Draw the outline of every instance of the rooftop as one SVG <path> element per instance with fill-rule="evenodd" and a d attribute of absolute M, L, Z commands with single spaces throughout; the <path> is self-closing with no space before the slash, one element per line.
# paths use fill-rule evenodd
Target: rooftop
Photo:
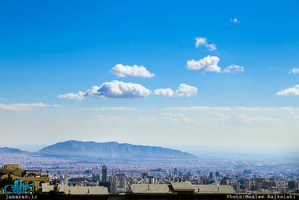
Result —
<path fill-rule="evenodd" d="M 185 181 L 187 182 L 171 182 L 171 184 L 134 184 L 130 185 L 131 192 L 134 194 L 176 194 L 179 192 L 191 192 L 194 194 L 232 194 L 236 193 L 236 192 L 232 186 L 224 185 L 192 185 L 190 181 Z"/>
<path fill-rule="evenodd" d="M 193 185 L 193 186 L 195 190 L 194 192 L 198 194 L 232 194 L 236 193 L 236 192 L 232 186 L 224 185 Z"/>
<path fill-rule="evenodd" d="M 169 185 L 165 184 L 133 184 L 130 186 L 132 193 L 143 194 L 154 194 L 152 193 L 159 194 L 171 194 L 172 192 L 169 187 Z"/>

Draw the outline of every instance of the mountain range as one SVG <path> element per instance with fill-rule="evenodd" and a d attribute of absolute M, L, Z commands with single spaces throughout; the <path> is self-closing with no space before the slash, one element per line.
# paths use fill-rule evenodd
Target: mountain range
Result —
<path fill-rule="evenodd" d="M 27 153 L 29 152 L 23 151 L 21 150 L 16 148 L 12 148 L 4 147 L 5 148 L 0 148 L 0 153 L 19 153 L 22 154 Z"/>
<path fill-rule="evenodd" d="M 33 153 L 38 155 L 45 156 L 66 157 L 64 156 L 73 157 L 81 157 L 104 158 L 118 158 L 131 159 L 135 158 L 150 159 L 162 158 L 175 159 L 193 159 L 197 157 L 186 152 L 181 151 L 173 149 L 166 148 L 154 146 L 132 145 L 132 144 L 113 142 L 108 142 L 100 143 L 89 141 L 91 142 L 87 142 L 71 140 L 70 141 L 60 142 L 53 145 L 47 146 L 38 151 Z M 0 148 L 0 153 L 30 153 L 17 149 L 4 147 L 6 148 Z"/>

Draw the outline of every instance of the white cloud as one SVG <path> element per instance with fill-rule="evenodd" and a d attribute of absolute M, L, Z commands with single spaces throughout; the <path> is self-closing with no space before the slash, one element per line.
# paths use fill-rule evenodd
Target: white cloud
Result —
<path fill-rule="evenodd" d="M 114 67 L 112 68 L 111 73 L 112 73 L 119 77 L 133 76 L 134 77 L 143 77 L 150 78 L 155 76 L 155 74 L 154 73 L 150 73 L 146 68 L 141 65 L 142 66 L 133 65 L 132 67 L 127 65 L 118 64 Z"/>
<path fill-rule="evenodd" d="M 76 94 L 72 93 L 68 93 L 63 95 L 59 95 L 58 98 L 65 98 L 75 100 L 83 100 L 86 95 L 86 93 L 84 93 L 81 91 L 80 91 Z"/>
<path fill-rule="evenodd" d="M 192 107 L 171 107 L 165 108 L 163 109 L 172 110 L 183 110 L 181 111 L 191 110 L 195 111 L 200 110 L 215 111 L 231 111 L 231 107 L 210 107 L 198 106 L 194 106 Z"/>
<path fill-rule="evenodd" d="M 251 107 L 216 107 L 198 106 L 192 106 L 190 107 L 167 107 L 162 109 L 167 110 L 171 110 L 190 111 L 232 111 L 259 112 L 271 112 L 275 111 L 294 112 L 299 111 L 299 109 L 292 107 Z"/>
<path fill-rule="evenodd" d="M 157 95 L 172 96 L 170 97 L 174 96 L 175 93 L 172 89 L 168 88 L 160 88 L 162 89 L 158 89 L 154 90 L 154 94 Z"/>
<path fill-rule="evenodd" d="M 104 115 L 100 114 L 95 117 L 98 119 L 102 122 L 112 121 L 113 122 L 123 122 L 127 121 L 127 119 L 121 116 L 119 116 L 105 117 Z"/>
<path fill-rule="evenodd" d="M 223 71 L 224 73 L 239 72 L 244 72 L 244 67 L 236 65 L 230 65 L 230 66 L 225 68 Z"/>
<path fill-rule="evenodd" d="M 289 73 L 296 74 L 298 74 L 299 72 L 299 68 L 293 68 L 293 70 L 292 68 L 290 72 L 289 70 Z"/>
<path fill-rule="evenodd" d="M 97 108 L 91 108 L 86 110 L 107 110 L 111 111 L 109 110 L 115 111 L 113 110 L 118 111 L 132 110 L 136 110 L 136 108 L 132 107 L 101 107 Z"/>
<path fill-rule="evenodd" d="M 126 83 L 121 81 L 117 81 L 115 80 L 111 82 L 106 82 L 104 83 L 100 86 L 94 86 L 90 89 L 89 89 L 84 93 L 80 91 L 78 94 L 69 93 L 64 95 L 60 95 L 57 97 L 61 98 L 65 98 L 81 100 L 86 96 L 98 97 L 103 98 L 144 98 L 151 94 L 150 90 L 139 84 L 135 83 Z"/>
<path fill-rule="evenodd" d="M 299 95 L 299 84 L 297 84 L 297 85 L 291 88 L 291 87 L 280 91 L 276 93 L 277 95 L 286 96 L 290 96 Z"/>
<path fill-rule="evenodd" d="M 115 122 L 126 122 L 127 120 L 125 117 L 121 116 L 114 116 L 107 119 L 110 120 L 111 120 Z"/>
<path fill-rule="evenodd" d="M 231 65 L 228 67 L 226 67 L 222 72 L 221 67 L 218 66 L 218 62 L 220 61 L 220 58 L 216 56 L 212 56 L 208 55 L 208 56 L 203 58 L 198 61 L 197 61 L 193 59 L 187 62 L 187 68 L 191 70 L 195 70 L 203 72 L 207 71 L 208 72 L 214 72 L 221 73 L 221 72 L 225 73 L 238 72 L 242 72 L 244 71 L 244 67 L 243 66 L 235 65 Z"/>
<path fill-rule="evenodd" d="M 175 113 L 167 112 L 161 114 L 163 120 L 176 123 L 178 122 L 191 123 L 199 124 L 200 123 L 217 123 L 232 119 L 231 118 L 231 116 L 222 114 L 223 113 L 211 113 L 210 112 L 209 117 L 202 117 L 192 118 L 185 115 L 181 113 Z"/>
<path fill-rule="evenodd" d="M 245 115 L 236 115 L 237 119 L 240 119 L 242 122 L 250 125 L 255 124 L 263 124 L 267 123 L 274 124 L 272 123 L 277 124 L 283 124 L 284 122 L 280 119 L 279 118 L 267 117 L 260 116 L 256 117 L 249 117 Z"/>
<path fill-rule="evenodd" d="M 6 98 L 2 97 L 0 97 L 0 100 L 4 101 L 8 100 Z"/>
<path fill-rule="evenodd" d="M 193 86 L 188 85 L 184 83 L 183 83 L 179 85 L 179 86 L 175 92 L 172 89 L 168 88 L 163 88 L 154 90 L 154 94 L 157 95 L 161 95 L 173 97 L 189 97 L 196 94 L 197 92 L 197 88 Z"/>
<path fill-rule="evenodd" d="M 236 107 L 236 110 L 240 111 L 244 111 L 265 112 L 279 111 L 292 112 L 299 110 L 292 107 L 277 107 L 279 108 L 271 107 Z"/>
<path fill-rule="evenodd" d="M 237 110 L 242 111 L 274 111 L 278 110 L 277 108 L 269 107 L 236 107 Z"/>
<path fill-rule="evenodd" d="M 219 57 L 215 56 L 211 56 L 207 55 L 209 56 L 203 58 L 198 61 L 192 60 L 187 62 L 187 68 L 191 70 L 195 70 L 205 72 L 203 71 L 214 72 L 220 73 L 221 72 L 221 68 L 218 66 L 218 62 L 220 61 Z"/>
<path fill-rule="evenodd" d="M 238 19 L 236 18 L 229 20 L 234 23 L 240 23 Z"/>
<path fill-rule="evenodd" d="M 206 44 L 207 42 L 207 38 L 201 37 L 197 37 L 196 39 L 195 37 L 196 43 L 196 47 L 198 47 Z"/>
<path fill-rule="evenodd" d="M 179 122 L 192 123 L 196 123 L 197 121 L 191 118 L 186 116 L 181 113 L 175 114 L 168 112 L 164 113 L 162 113 L 161 116 L 162 116 L 164 120 L 172 122 Z"/>
<path fill-rule="evenodd" d="M 189 97 L 196 94 L 197 92 L 197 88 L 193 86 L 188 85 L 184 83 L 182 83 L 178 88 L 175 93 L 175 97 L 176 96 L 184 97 L 183 96 Z"/>
<path fill-rule="evenodd" d="M 22 103 L 20 104 L 0 104 L 0 110 L 17 111 L 24 111 L 31 110 L 35 108 L 52 107 L 62 107 L 58 105 L 50 105 L 42 103 L 38 103 L 26 104 Z"/>
<path fill-rule="evenodd" d="M 200 46 L 204 46 L 208 48 L 210 52 L 211 51 L 215 51 L 217 48 L 215 44 L 210 44 L 207 42 L 207 38 L 201 37 L 197 37 L 196 39 L 195 37 L 196 43 L 196 48 Z"/>
<path fill-rule="evenodd" d="M 288 112 L 292 112 L 297 111 L 299 110 L 292 107 L 281 107 L 280 110 Z"/>
<path fill-rule="evenodd" d="M 139 84 L 135 83 L 126 83 L 121 81 L 117 81 L 115 80 L 111 82 L 106 82 L 101 85 L 100 87 L 96 86 L 94 86 L 89 90 L 85 93 L 89 96 L 105 98 L 142 98 L 146 97 L 150 94 L 150 90 Z"/>
<path fill-rule="evenodd" d="M 211 113 L 210 116 L 211 116 L 211 120 L 214 122 L 215 122 L 223 121 L 228 120 L 232 118 L 228 115 L 225 115 L 221 113 Z"/>

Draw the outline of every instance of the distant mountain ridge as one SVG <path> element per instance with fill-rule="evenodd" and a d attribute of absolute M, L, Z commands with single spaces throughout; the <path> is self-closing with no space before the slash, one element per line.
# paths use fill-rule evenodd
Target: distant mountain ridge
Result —
<path fill-rule="evenodd" d="M 91 142 L 87 142 L 71 140 L 65 142 L 61 142 L 42 148 L 38 153 L 42 155 L 49 156 L 72 156 L 74 157 L 79 156 L 83 156 L 101 158 L 162 158 L 166 158 L 189 159 L 193 159 L 197 156 L 181 151 L 167 148 L 153 146 L 134 145 L 125 143 L 111 142 L 100 143 L 89 141 Z"/>
<path fill-rule="evenodd" d="M 0 146 L 0 153 L 15 153 L 26 154 L 30 152 L 19 150 L 21 149 L 13 148 L 3 147 L 2 149 Z"/>

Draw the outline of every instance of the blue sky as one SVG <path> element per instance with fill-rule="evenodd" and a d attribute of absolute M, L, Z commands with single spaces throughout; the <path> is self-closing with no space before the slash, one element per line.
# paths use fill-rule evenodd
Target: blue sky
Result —
<path fill-rule="evenodd" d="M 102 142 L 110 140 L 138 144 L 158 145 L 175 147 L 181 145 L 204 145 L 229 145 L 298 147 L 299 119 L 299 56 L 299 26 L 298 1 L 125 1 L 13 1 L 1 0 L 0 5 L 0 126 L 1 138 L 0 145 L 5 146 L 28 144 L 48 144 L 71 139 Z"/>

